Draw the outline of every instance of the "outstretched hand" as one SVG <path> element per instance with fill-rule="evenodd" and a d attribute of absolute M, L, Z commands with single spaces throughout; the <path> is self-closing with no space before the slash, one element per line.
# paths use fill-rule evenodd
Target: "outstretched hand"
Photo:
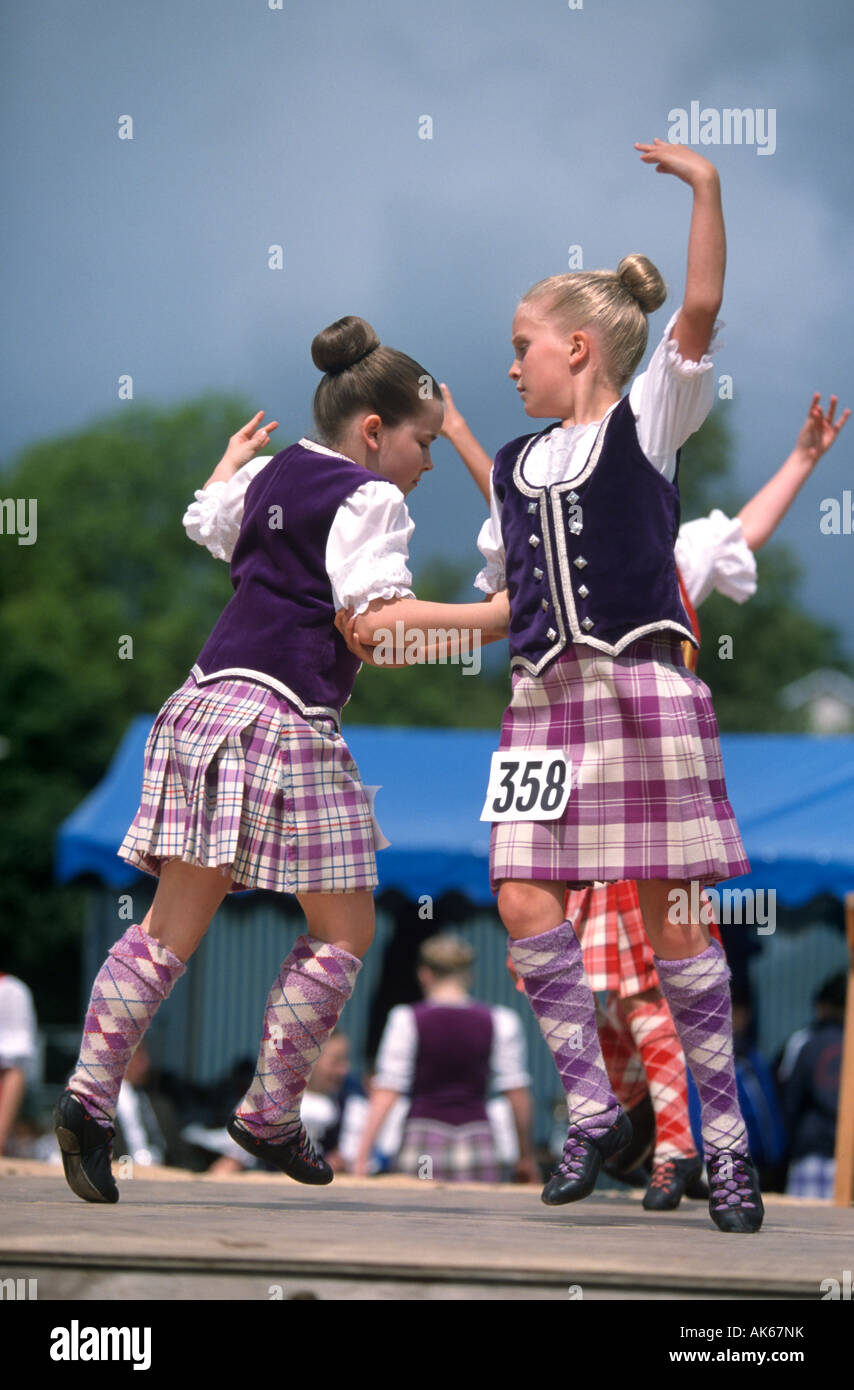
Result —
<path fill-rule="evenodd" d="M 850 409 L 846 408 L 836 423 L 833 422 L 839 398 L 831 395 L 827 412 L 823 411 L 820 404 L 821 394 L 815 392 L 810 405 L 806 421 L 799 434 L 795 449 L 802 454 L 811 468 L 832 445 L 851 414 Z"/>
<path fill-rule="evenodd" d="M 445 383 L 439 383 L 445 408 L 442 427 L 440 431 L 441 436 L 453 443 L 460 430 L 466 428 L 466 421 L 455 405 L 450 391 Z"/>
<path fill-rule="evenodd" d="M 718 178 L 718 172 L 714 165 L 697 151 L 689 147 L 676 143 L 672 144 L 655 137 L 653 144 L 635 143 L 634 147 L 641 152 L 641 162 L 656 165 L 656 171 L 660 173 L 673 174 L 694 188 L 697 182 L 710 177 Z"/>
<path fill-rule="evenodd" d="M 231 436 L 222 461 L 229 464 L 236 470 L 255 457 L 268 443 L 272 432 L 277 428 L 278 422 L 274 421 L 265 426 L 260 424 L 265 412 L 260 411 L 238 431 Z"/>

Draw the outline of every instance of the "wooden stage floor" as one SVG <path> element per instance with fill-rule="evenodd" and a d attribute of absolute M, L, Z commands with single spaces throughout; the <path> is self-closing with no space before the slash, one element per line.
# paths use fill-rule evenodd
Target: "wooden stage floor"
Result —
<path fill-rule="evenodd" d="M 684 1202 L 675 1213 L 644 1213 L 639 1195 L 602 1192 L 569 1207 L 549 1209 L 539 1201 L 539 1187 L 448 1185 L 396 1177 L 364 1180 L 339 1176 L 329 1188 L 311 1189 L 276 1176 L 252 1174 L 216 1179 L 163 1170 L 120 1182 L 121 1200 L 116 1207 L 88 1205 L 70 1194 L 58 1166 L 0 1158 L 0 1279 L 38 1279 L 38 1300 L 268 1300 L 272 1299 L 437 1300 L 625 1299 L 642 1300 L 820 1300 L 822 1280 L 842 1279 L 854 1256 L 854 1209 L 769 1195 L 764 1228 L 757 1236 L 725 1235 L 712 1226 L 705 1203 Z"/>

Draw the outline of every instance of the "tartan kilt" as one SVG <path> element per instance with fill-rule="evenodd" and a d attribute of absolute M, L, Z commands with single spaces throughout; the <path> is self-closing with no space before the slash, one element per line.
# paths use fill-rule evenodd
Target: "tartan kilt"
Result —
<path fill-rule="evenodd" d="M 586 975 L 592 991 L 611 991 L 626 999 L 652 988 L 661 988 L 654 962 L 654 952 L 646 933 L 634 880 L 625 880 L 617 883 L 595 886 L 567 892 L 565 902 L 566 913 L 581 944 Z M 716 922 L 709 925 L 710 935 L 720 942 L 720 934 Z"/>
<path fill-rule="evenodd" d="M 500 748 L 522 752 L 527 748 L 561 749 L 571 759 L 573 786 L 560 820 L 498 822 L 491 827 L 490 876 L 494 892 L 502 879 L 548 880 L 576 887 L 625 879 L 659 879 L 713 883 L 749 872 L 749 865 L 727 795 L 716 720 L 708 687 L 685 667 L 680 640 L 667 632 L 636 641 L 615 658 L 579 643 L 573 644 L 537 677 L 514 670 L 512 698 L 502 720 Z"/>
<path fill-rule="evenodd" d="M 141 805 L 118 852 L 125 861 L 156 877 L 163 863 L 174 858 L 203 867 L 219 867 L 233 879 L 230 891 L 264 889 L 286 893 L 347 892 L 377 887 L 373 811 L 352 757 L 332 718 L 304 718 L 277 692 L 258 681 L 230 678 L 199 685 L 191 673 L 182 687 L 169 697 L 157 717 L 146 742 Z"/>
<path fill-rule="evenodd" d="M 395 1162 L 396 1171 L 412 1176 L 447 1182 L 500 1182 L 504 1176 L 489 1121 L 476 1121 L 462 1125 L 451 1125 L 429 1118 L 407 1119 L 400 1149 Z"/>

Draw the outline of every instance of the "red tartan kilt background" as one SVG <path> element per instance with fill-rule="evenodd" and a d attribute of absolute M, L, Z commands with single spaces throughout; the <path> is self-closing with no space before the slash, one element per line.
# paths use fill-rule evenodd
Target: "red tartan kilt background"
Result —
<path fill-rule="evenodd" d="M 636 886 L 633 880 L 567 891 L 564 908 L 581 943 L 587 977 L 592 991 L 613 991 L 626 998 L 659 986 L 659 979 L 653 961 L 653 951 L 644 928 Z M 716 923 L 711 922 L 710 934 L 720 942 L 720 934 Z"/>

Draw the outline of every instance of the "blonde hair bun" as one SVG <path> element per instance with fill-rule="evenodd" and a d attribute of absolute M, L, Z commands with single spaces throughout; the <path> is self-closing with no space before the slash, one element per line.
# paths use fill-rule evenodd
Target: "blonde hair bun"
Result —
<path fill-rule="evenodd" d="M 324 373 L 332 373 L 342 371 L 352 366 L 380 346 L 380 340 L 371 325 L 361 317 L 349 315 L 341 318 L 319 332 L 311 343 L 311 355 L 315 366 Z"/>
<path fill-rule="evenodd" d="M 621 284 L 646 314 L 652 313 L 663 304 L 667 296 L 667 287 L 658 269 L 647 257 L 638 253 L 632 253 L 622 258 L 617 267 L 616 274 Z"/>
<path fill-rule="evenodd" d="M 440 976 L 464 973 L 470 969 L 474 959 L 474 950 L 459 937 L 451 934 L 442 934 L 428 939 L 421 946 L 419 952 L 419 962 Z"/>

